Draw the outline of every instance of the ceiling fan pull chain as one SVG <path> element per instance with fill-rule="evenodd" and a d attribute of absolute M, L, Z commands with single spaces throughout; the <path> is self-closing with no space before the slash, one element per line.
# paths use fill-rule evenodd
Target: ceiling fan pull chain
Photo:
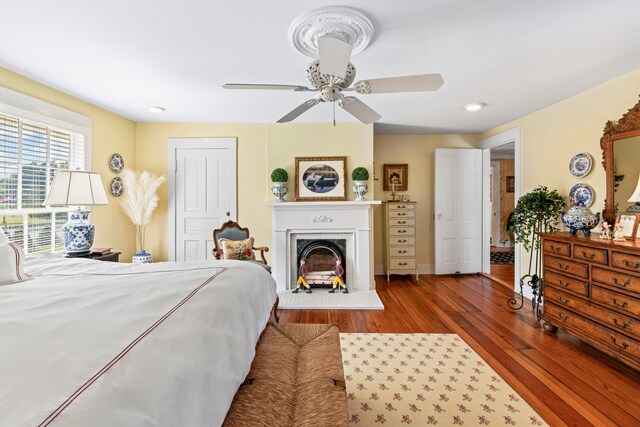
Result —
<path fill-rule="evenodd" d="M 336 101 L 334 101 L 333 103 L 332 101 L 333 109 L 333 124 L 334 128 L 336 126 L 335 113 L 335 107 Z"/>

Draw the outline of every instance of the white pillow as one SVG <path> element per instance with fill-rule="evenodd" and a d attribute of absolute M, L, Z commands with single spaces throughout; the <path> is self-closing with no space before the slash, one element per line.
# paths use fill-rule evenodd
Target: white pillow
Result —
<path fill-rule="evenodd" d="M 3 231 L 1 227 L 0 228 L 0 244 L 3 243 L 5 243 L 9 241 L 8 237 L 6 235 Z"/>
<path fill-rule="evenodd" d="M 23 263 L 25 256 L 21 247 L 9 242 L 0 243 L 0 285 L 6 285 L 23 281 L 31 278 L 24 273 Z"/>

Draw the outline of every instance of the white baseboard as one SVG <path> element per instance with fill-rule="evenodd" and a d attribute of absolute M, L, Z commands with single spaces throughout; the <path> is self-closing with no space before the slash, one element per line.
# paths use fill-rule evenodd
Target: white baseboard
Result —
<path fill-rule="evenodd" d="M 434 266 L 430 264 L 419 264 L 418 266 L 418 270 L 419 274 L 434 274 Z M 374 274 L 377 275 L 384 275 L 384 266 L 381 264 L 376 264 L 374 267 Z"/>

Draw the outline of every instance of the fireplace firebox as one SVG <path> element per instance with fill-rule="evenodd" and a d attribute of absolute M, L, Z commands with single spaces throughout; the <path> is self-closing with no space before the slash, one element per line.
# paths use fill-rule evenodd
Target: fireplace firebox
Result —
<path fill-rule="evenodd" d="M 335 276 L 336 261 L 339 257 L 346 266 L 346 260 L 345 256 L 346 250 L 346 239 L 340 239 L 320 240 L 300 239 L 296 242 L 298 247 L 297 254 L 297 265 L 299 266 L 302 259 L 306 260 L 307 273 L 306 280 L 309 285 L 315 287 L 331 287 Z M 346 270 L 343 274 L 343 279 L 347 284 Z"/>

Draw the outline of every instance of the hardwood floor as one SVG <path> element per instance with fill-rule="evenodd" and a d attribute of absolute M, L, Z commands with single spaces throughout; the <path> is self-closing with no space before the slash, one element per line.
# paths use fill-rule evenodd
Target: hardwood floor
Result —
<path fill-rule="evenodd" d="M 280 322 L 337 323 L 342 332 L 421 333 L 457 333 L 486 361 L 552 426 L 640 426 L 640 372 L 635 371 L 562 331 L 555 335 L 545 335 L 534 317 L 527 300 L 522 310 L 512 311 L 505 302 L 514 294 L 508 287 L 499 285 L 484 276 L 474 275 L 457 278 L 446 276 L 422 275 L 417 283 L 404 276 L 392 276 L 390 283 L 382 276 L 376 276 L 378 293 L 385 306 L 385 311 L 295 310 L 281 310 Z"/>

